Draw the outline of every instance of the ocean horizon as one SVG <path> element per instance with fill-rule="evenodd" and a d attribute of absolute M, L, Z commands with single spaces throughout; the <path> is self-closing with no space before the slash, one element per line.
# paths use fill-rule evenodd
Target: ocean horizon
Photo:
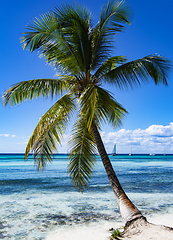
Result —
<path fill-rule="evenodd" d="M 123 226 L 123 222 L 118 210 L 117 204 L 99 155 L 98 155 L 92 178 L 89 185 L 83 193 L 78 192 L 75 187 L 71 185 L 71 181 L 68 175 L 68 154 L 55 154 L 53 162 L 46 167 L 42 172 L 38 172 L 34 164 L 32 155 L 29 155 L 28 161 L 24 161 L 24 153 L 0 153 L 0 205 L 1 209 L 0 218 L 0 239 L 25 239 L 29 240 L 33 239 L 60 240 L 68 239 L 75 240 L 81 239 L 97 240 L 105 240 L 109 238 L 110 234 L 109 229 Z M 127 154 L 118 154 L 114 156 L 110 155 L 110 159 L 122 186 L 129 197 L 132 201 L 149 221 L 162 224 L 173 226 L 173 154 L 157 154 L 153 155 L 147 154 L 134 154 L 130 156 Z"/>
<path fill-rule="evenodd" d="M 127 156 L 128 154 L 129 156 L 136 155 L 140 155 L 138 156 L 142 155 L 149 156 L 147 155 L 151 156 L 155 155 L 159 156 L 172 155 L 173 157 L 173 153 L 117 153 L 114 155 L 118 156 L 116 155 L 123 155 Z M 0 155 L 23 155 L 24 157 L 25 153 L 19 152 L 20 153 L 16 152 L 15 153 L 11 152 L 10 153 L 6 152 L 2 153 L 4 152 L 0 153 Z M 52 155 L 70 155 L 67 153 L 55 153 Z M 109 156 L 114 154 L 112 153 L 108 153 Z M 34 155 L 30 153 L 29 156 L 33 156 Z M 98 155 L 97 153 L 96 155 Z"/>

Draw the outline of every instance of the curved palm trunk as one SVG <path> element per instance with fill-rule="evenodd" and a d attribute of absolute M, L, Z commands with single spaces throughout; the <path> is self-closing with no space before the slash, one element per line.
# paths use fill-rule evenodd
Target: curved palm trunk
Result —
<path fill-rule="evenodd" d="M 119 210 L 124 221 L 127 226 L 131 221 L 142 217 L 143 218 L 145 218 L 142 214 L 135 206 L 130 200 L 127 196 L 122 188 L 118 179 L 115 173 L 111 163 L 104 146 L 103 142 L 96 126 L 94 122 L 93 122 L 91 127 L 99 153 L 106 171 L 107 175 L 116 198 L 118 204 Z"/>

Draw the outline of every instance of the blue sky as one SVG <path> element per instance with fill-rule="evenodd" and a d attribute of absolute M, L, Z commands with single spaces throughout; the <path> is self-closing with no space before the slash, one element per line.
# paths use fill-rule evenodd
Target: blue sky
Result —
<path fill-rule="evenodd" d="M 173 103 L 173 73 L 169 73 L 169 86 L 156 86 L 151 82 L 141 87 L 137 87 L 132 90 L 125 91 L 121 91 L 115 88 L 107 88 L 114 93 L 115 98 L 126 108 L 129 113 L 127 116 L 121 129 L 113 129 L 107 125 L 103 126 L 102 136 L 108 152 L 112 151 L 114 143 L 117 143 L 117 153 L 128 153 L 131 151 L 134 153 L 173 153 L 173 113 L 172 109 Z M 1 4 L 0 14 L 1 18 L 1 31 L 0 44 L 1 48 L 0 55 L 0 64 L 1 68 L 0 75 L 0 95 L 11 85 L 17 82 L 38 78 L 50 78 L 54 77 L 55 73 L 53 68 L 45 63 L 44 59 L 39 59 L 37 53 L 31 53 L 21 48 L 20 39 L 25 26 L 29 21 L 43 13 L 47 12 L 55 6 L 64 2 L 59 0 L 35 0 L 25 1 L 18 0 L 14 1 L 3 1 Z M 126 27 L 125 32 L 118 34 L 116 38 L 114 55 L 124 55 L 130 60 L 138 59 L 147 55 L 157 53 L 168 58 L 173 62 L 173 34 L 172 27 L 173 19 L 172 15 L 173 3 L 171 0 L 160 1 L 154 0 L 129 0 L 133 13 L 132 25 Z M 48 110 L 54 102 L 48 99 L 39 99 L 31 102 L 26 102 L 18 106 L 12 107 L 9 106 L 5 107 L 0 102 L 0 153 L 9 152 L 24 152 L 27 141 L 42 114 Z M 81 0 L 80 3 L 85 5 L 88 9 L 94 13 L 96 21 L 100 10 L 101 6 L 107 2 L 102 0 L 97 1 L 85 0 Z M 66 152 L 67 148 L 66 144 L 70 131 L 70 127 L 65 135 L 62 143 L 62 147 L 58 147 L 58 152 Z M 75 2 L 69 0 L 65 2 Z"/>

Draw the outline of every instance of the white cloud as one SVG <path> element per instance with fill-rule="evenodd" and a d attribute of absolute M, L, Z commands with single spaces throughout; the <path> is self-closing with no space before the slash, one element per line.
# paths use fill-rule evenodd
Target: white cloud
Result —
<path fill-rule="evenodd" d="M 130 153 L 132 150 L 132 153 L 173 153 L 173 122 L 170 123 L 170 124 L 166 126 L 160 125 L 152 125 L 145 129 L 141 129 L 139 128 L 134 130 L 130 130 L 122 129 L 116 132 L 101 132 L 101 136 L 106 147 L 108 153 L 111 153 L 113 149 L 114 144 L 118 145 L 117 146 L 117 153 Z M 69 140 L 70 135 L 64 135 L 64 137 L 62 141 L 62 146 L 58 148 L 58 152 L 67 152 L 67 150 L 69 146 L 67 143 Z"/>
<path fill-rule="evenodd" d="M 172 137 L 173 135 L 173 122 L 171 122 L 168 126 L 158 125 L 151 125 L 148 129 L 147 127 L 146 132 L 150 134 L 151 135 L 159 137 Z"/>
<path fill-rule="evenodd" d="M 145 129 L 141 129 L 139 128 L 134 130 L 130 130 L 122 129 L 118 131 L 114 132 L 101 132 L 101 136 L 106 147 L 108 153 L 112 153 L 114 144 L 116 144 L 117 148 L 117 153 L 131 153 L 129 152 L 136 153 L 173 153 L 173 122 L 166 126 L 160 125 L 152 125 Z M 15 152 L 24 152 L 29 138 L 19 137 L 15 135 L 5 134 L 0 134 L 0 137 L 9 137 L 10 141 L 8 140 L 9 144 L 8 145 L 8 151 Z M 66 134 L 68 135 L 64 135 L 62 141 L 61 140 L 62 145 L 58 147 L 58 153 L 67 153 L 69 149 L 69 144 L 67 144 L 70 140 L 70 135 Z M 6 144 L 2 138 L 1 139 L 1 146 L 0 150 L 6 152 Z"/>
<path fill-rule="evenodd" d="M 0 134 L 0 136 L 5 137 L 9 137 L 11 135 L 9 134 Z"/>
<path fill-rule="evenodd" d="M 17 135 L 4 134 L 0 134 L 0 137 L 11 137 L 15 138 L 16 136 Z"/>
<path fill-rule="evenodd" d="M 110 132 L 106 134 L 102 134 L 103 140 L 106 146 L 108 152 L 111 153 L 114 145 L 115 143 L 117 146 L 117 153 L 128 153 L 132 151 L 134 152 L 132 153 L 162 153 L 164 152 L 169 153 L 173 153 L 173 122 L 170 123 L 170 124 L 166 126 L 160 125 L 152 125 L 146 129 L 142 129 L 128 130 L 122 129 L 116 132 Z"/>

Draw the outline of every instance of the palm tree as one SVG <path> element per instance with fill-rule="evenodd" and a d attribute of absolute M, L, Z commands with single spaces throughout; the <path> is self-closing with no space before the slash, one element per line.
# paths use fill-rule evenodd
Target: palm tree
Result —
<path fill-rule="evenodd" d="M 125 25 L 130 23 L 129 17 L 130 13 L 128 5 L 122 1 L 116 0 L 108 3 L 101 10 L 100 18 L 98 22 L 94 24 L 94 18 L 86 8 L 78 4 L 72 5 L 67 4 L 56 7 L 51 11 L 36 18 L 26 27 L 26 31 L 23 35 L 22 40 L 23 48 L 32 52 L 37 51 L 49 64 L 53 65 L 57 72 L 55 79 L 38 79 L 23 81 L 14 85 L 7 89 L 3 95 L 3 101 L 4 105 L 10 104 L 12 105 L 19 104 L 26 100 L 41 97 L 53 97 L 58 95 L 60 97 L 55 103 L 41 118 L 30 138 L 26 148 L 25 159 L 27 159 L 30 152 L 32 152 L 34 157 L 35 163 L 39 170 L 45 167 L 47 163 L 52 161 L 53 152 L 57 150 L 57 144 L 61 144 L 61 138 L 70 120 L 72 114 L 77 110 L 77 116 L 69 143 L 70 143 L 69 162 L 68 170 L 73 184 L 81 191 L 88 185 L 91 177 L 96 159 L 95 154 L 97 149 L 100 155 L 118 204 L 120 212 L 126 224 L 135 219 L 144 218 L 141 213 L 128 198 L 121 186 L 114 171 L 99 132 L 103 123 L 107 122 L 111 124 L 114 128 L 122 124 L 123 117 L 127 112 L 115 99 L 112 94 L 103 88 L 104 83 L 110 84 L 118 88 L 131 88 L 135 85 L 153 80 L 156 85 L 162 83 L 167 85 L 167 73 L 170 67 L 169 61 L 164 57 L 157 55 L 150 55 L 134 61 L 127 62 L 126 58 L 122 56 L 112 56 L 115 35 L 124 30 Z"/>

